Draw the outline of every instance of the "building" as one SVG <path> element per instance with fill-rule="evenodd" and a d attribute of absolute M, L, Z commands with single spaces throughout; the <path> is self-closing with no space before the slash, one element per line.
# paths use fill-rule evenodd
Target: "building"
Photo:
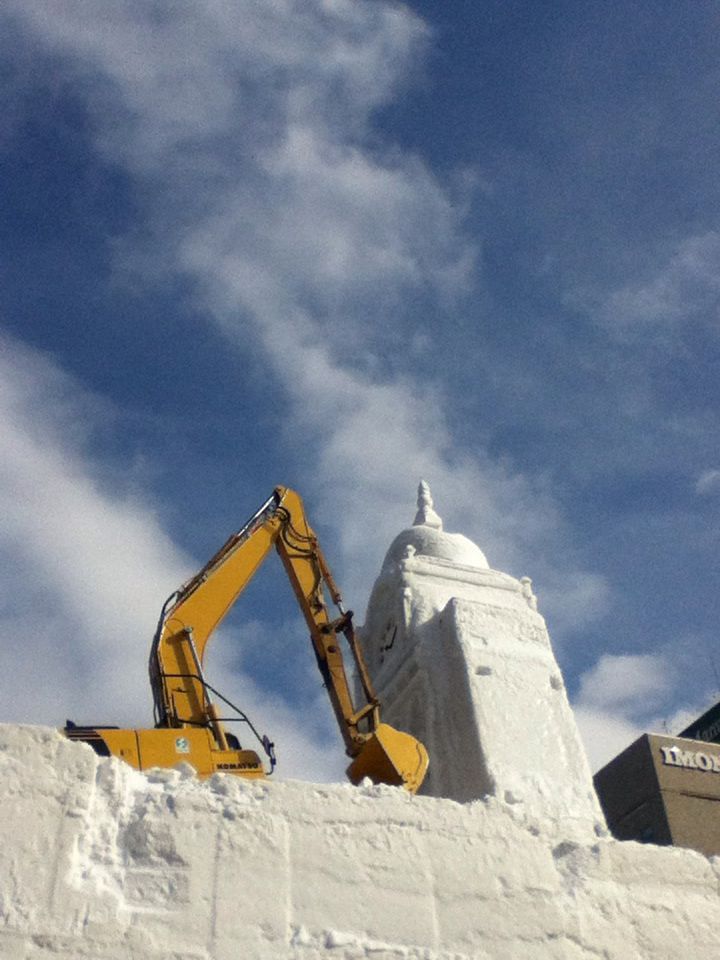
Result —
<path fill-rule="evenodd" d="M 710 708 L 695 720 L 686 728 L 677 735 L 677 736 L 689 739 L 715 743 L 720 743 L 720 703 L 716 703 Z"/>
<path fill-rule="evenodd" d="M 652 734 L 644 734 L 595 775 L 594 782 L 610 830 L 617 839 L 693 848 L 707 855 L 720 855 L 720 746 L 712 745 L 706 741 Z"/>

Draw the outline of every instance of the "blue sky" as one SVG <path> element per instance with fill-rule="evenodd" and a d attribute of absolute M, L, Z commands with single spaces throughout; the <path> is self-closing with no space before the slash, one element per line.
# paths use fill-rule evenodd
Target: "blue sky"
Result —
<path fill-rule="evenodd" d="M 386 547 L 413 516 L 418 478 L 428 479 L 447 528 L 473 537 L 496 568 L 533 578 L 593 763 L 607 759 L 643 729 L 675 729 L 718 696 L 718 304 L 720 294 L 718 5 L 713 2 L 587 4 L 315 2 L 114 2 L 9 0 L 1 15 L 0 257 L 0 527 L 3 721 L 148 723 L 146 654 L 162 599 L 207 558 L 279 482 L 300 489 L 349 604 L 361 615 Z M 242 601 L 213 653 L 214 678 L 275 738 L 286 776 L 337 777 L 344 761 L 304 633 L 279 572 L 267 570 Z"/>

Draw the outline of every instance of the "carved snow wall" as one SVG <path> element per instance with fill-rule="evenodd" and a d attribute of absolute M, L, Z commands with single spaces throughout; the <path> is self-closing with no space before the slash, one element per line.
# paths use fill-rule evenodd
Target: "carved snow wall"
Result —
<path fill-rule="evenodd" d="M 5 960 L 345 960 L 639 960 L 716 960 L 720 950 L 719 863 L 691 851 L 598 839 L 590 829 L 584 838 L 562 839 L 562 824 L 528 823 L 516 805 L 494 797 L 462 805 L 449 800 L 410 796 L 398 788 L 243 781 L 221 774 L 202 784 L 185 771 L 156 771 L 144 776 L 114 758 L 100 759 L 86 745 L 70 743 L 46 728 L 0 726 L 0 956 Z"/>

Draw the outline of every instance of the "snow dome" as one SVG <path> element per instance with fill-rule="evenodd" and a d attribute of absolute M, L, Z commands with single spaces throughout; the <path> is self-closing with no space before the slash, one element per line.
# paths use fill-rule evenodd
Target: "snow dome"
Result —
<path fill-rule="evenodd" d="M 417 513 L 413 525 L 399 534 L 392 543 L 386 555 L 383 565 L 383 571 L 387 571 L 408 556 L 419 555 L 447 561 L 455 564 L 483 569 L 489 569 L 488 561 L 479 547 L 464 535 L 447 533 L 442 528 L 442 521 L 434 509 L 429 487 L 425 481 L 421 481 L 418 488 Z"/>

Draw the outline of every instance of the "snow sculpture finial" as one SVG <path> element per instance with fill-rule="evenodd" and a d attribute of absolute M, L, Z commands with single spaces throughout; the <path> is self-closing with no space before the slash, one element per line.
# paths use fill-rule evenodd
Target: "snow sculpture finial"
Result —
<path fill-rule="evenodd" d="M 433 501 L 428 483 L 421 479 L 418 489 L 417 505 L 418 509 L 414 521 L 414 525 L 426 525 L 442 531 L 442 521 L 440 517 L 433 508 Z"/>

